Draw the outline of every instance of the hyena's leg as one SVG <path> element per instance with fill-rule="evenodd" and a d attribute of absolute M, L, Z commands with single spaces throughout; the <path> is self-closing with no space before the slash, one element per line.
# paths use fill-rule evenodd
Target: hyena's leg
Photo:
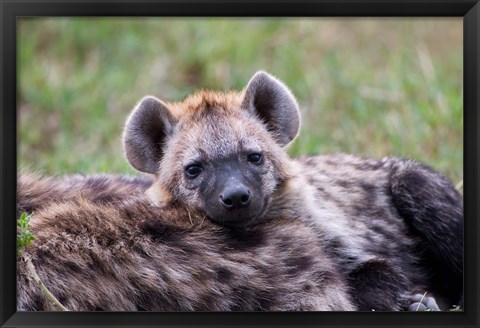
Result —
<path fill-rule="evenodd" d="M 397 269 L 391 264 L 381 260 L 371 260 L 362 263 L 349 273 L 347 278 L 350 287 L 354 292 L 352 296 L 360 311 L 398 311 L 407 309 L 410 304 L 410 295 L 408 291 L 410 284 L 408 278 L 402 274 L 402 269 Z"/>
<path fill-rule="evenodd" d="M 463 204 L 462 197 L 449 181 L 438 173 L 423 165 L 407 160 L 393 159 L 391 167 L 390 186 L 392 200 L 398 212 L 407 224 L 412 234 L 418 237 L 423 241 L 418 251 L 421 256 L 423 267 L 432 275 L 431 284 L 433 293 L 446 298 L 449 306 L 458 305 L 463 293 Z"/>
<path fill-rule="evenodd" d="M 350 285 L 356 293 L 353 296 L 354 300 L 360 311 L 440 311 L 435 298 L 429 294 L 415 293 L 411 293 L 409 288 L 410 284 L 407 278 L 392 266 L 386 263 L 379 261 L 370 261 L 362 264 L 349 274 L 348 278 Z"/>

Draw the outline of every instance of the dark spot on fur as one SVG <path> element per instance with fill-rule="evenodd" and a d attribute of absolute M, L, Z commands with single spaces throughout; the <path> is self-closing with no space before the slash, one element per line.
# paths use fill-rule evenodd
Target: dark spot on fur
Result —
<path fill-rule="evenodd" d="M 306 292 L 310 292 L 312 289 L 313 288 L 311 284 L 309 283 L 305 283 L 303 286 L 303 290 Z"/>
<path fill-rule="evenodd" d="M 216 272 L 216 276 L 219 281 L 224 283 L 228 283 L 233 277 L 233 273 L 228 269 L 223 267 L 224 268 L 218 268 Z"/>
<path fill-rule="evenodd" d="M 110 203 L 118 199 L 119 198 L 114 196 L 114 195 L 107 193 L 99 193 L 94 195 L 96 196 L 92 198 L 92 201 L 96 203 Z"/>
<path fill-rule="evenodd" d="M 342 241 L 339 237 L 337 237 L 330 239 L 328 242 L 328 248 L 331 249 L 331 248 L 336 249 L 344 247 L 344 243 Z"/>
<path fill-rule="evenodd" d="M 371 225 L 370 228 L 372 231 L 380 235 L 385 235 L 385 234 L 387 230 L 384 226 L 378 225 Z"/>
<path fill-rule="evenodd" d="M 265 240 L 265 236 L 263 231 L 255 230 L 228 229 L 226 229 L 226 235 L 225 241 L 228 246 L 235 249 L 242 250 L 247 250 L 259 247 L 263 245 Z"/>
<path fill-rule="evenodd" d="M 150 221 L 145 221 L 141 228 L 143 232 L 151 237 L 154 241 L 159 242 L 166 242 L 175 241 L 182 238 L 182 230 L 177 227 L 165 224 L 159 221 L 154 220 Z"/>
<path fill-rule="evenodd" d="M 286 273 L 290 275 L 294 275 L 311 267 L 313 263 L 312 257 L 308 256 L 293 256 L 286 259 L 285 260 L 286 269 Z"/>
<path fill-rule="evenodd" d="M 368 170 L 377 170 L 383 167 L 383 163 L 380 161 L 362 161 L 364 162 L 354 164 L 355 169 L 363 171 Z"/>
<path fill-rule="evenodd" d="M 363 189 L 365 193 L 370 194 L 374 194 L 375 190 L 376 190 L 376 186 L 374 184 L 362 182 L 360 185 L 362 189 Z"/>
<path fill-rule="evenodd" d="M 315 186 L 317 191 L 319 192 L 321 197 L 328 200 L 332 199 L 332 194 L 324 188 L 320 186 Z"/>
<path fill-rule="evenodd" d="M 332 166 L 337 166 L 338 164 L 338 162 L 332 159 L 327 159 L 326 158 L 325 163 Z"/>
<path fill-rule="evenodd" d="M 83 271 L 81 267 L 77 264 L 73 262 L 64 262 L 63 264 L 67 269 L 77 273 L 81 273 Z"/>
<path fill-rule="evenodd" d="M 44 297 L 37 293 L 34 293 L 32 296 L 32 306 L 31 310 L 37 311 L 45 309 L 46 304 L 45 301 Z"/>
<path fill-rule="evenodd" d="M 314 185 L 319 193 L 319 195 L 322 199 L 326 200 L 330 200 L 338 203 L 338 200 L 334 198 L 332 193 L 324 188 L 320 186 L 314 184 Z"/>
<path fill-rule="evenodd" d="M 351 188 L 353 184 L 352 183 L 351 181 L 347 180 L 340 179 L 335 181 L 337 185 L 338 185 L 343 188 L 347 189 Z"/>
<path fill-rule="evenodd" d="M 51 252 L 47 250 L 39 249 L 37 252 L 36 256 L 32 260 L 35 266 L 39 266 L 40 267 L 50 260 L 55 259 L 55 257 Z"/>
<path fill-rule="evenodd" d="M 187 259 L 192 256 L 195 255 L 199 254 L 199 252 L 197 248 L 193 244 L 186 242 L 179 242 L 175 244 L 177 245 L 172 244 L 172 246 L 176 246 L 181 249 L 182 253 L 179 254 L 179 256 L 186 256 Z"/>
<path fill-rule="evenodd" d="M 67 298 L 65 294 L 59 294 L 57 297 L 57 299 L 61 304 L 65 306 L 65 305 L 67 302 Z"/>
<path fill-rule="evenodd" d="M 352 206 L 352 210 L 350 211 L 353 215 L 357 216 L 362 215 L 362 217 L 365 213 L 366 207 L 365 205 L 367 204 L 362 204 L 354 203 Z"/>

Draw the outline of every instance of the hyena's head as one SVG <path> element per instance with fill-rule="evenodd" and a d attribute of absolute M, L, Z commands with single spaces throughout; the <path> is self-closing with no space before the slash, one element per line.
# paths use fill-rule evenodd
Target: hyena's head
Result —
<path fill-rule="evenodd" d="M 142 99 L 135 108 L 127 121 L 124 134 L 124 145 L 126 156 L 133 167 L 140 171 L 155 174 L 156 181 L 148 194 L 156 204 L 163 204 L 172 200 L 180 202 L 192 209 L 202 212 L 213 221 L 230 226 L 244 226 L 262 222 L 276 192 L 289 176 L 289 161 L 283 147 L 292 141 L 298 133 L 300 120 L 297 102 L 292 94 L 284 84 L 265 72 L 256 72 L 242 93 L 219 93 L 204 91 L 191 95 L 181 103 L 165 103 L 155 97 L 149 96 Z"/>

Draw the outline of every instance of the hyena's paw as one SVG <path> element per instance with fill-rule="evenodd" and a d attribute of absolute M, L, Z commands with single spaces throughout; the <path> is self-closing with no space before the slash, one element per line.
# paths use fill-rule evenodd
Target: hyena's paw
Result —
<path fill-rule="evenodd" d="M 410 300 L 411 301 L 411 305 L 409 306 L 408 311 L 440 311 L 440 309 L 436 302 L 435 298 L 432 296 L 427 296 L 426 294 L 422 294 L 418 293 L 420 294 L 413 294 Z"/>

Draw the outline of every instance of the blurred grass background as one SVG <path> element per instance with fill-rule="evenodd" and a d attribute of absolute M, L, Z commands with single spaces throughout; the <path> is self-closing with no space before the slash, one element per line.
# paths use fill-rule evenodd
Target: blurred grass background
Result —
<path fill-rule="evenodd" d="M 292 155 L 325 153 L 341 151 L 376 158 L 393 155 L 412 158 L 425 163 L 444 173 L 455 183 L 463 179 L 463 79 L 462 18 L 379 19 L 323 18 L 282 19 L 154 18 L 21 18 L 18 24 L 17 62 L 18 86 L 18 164 L 22 167 L 48 174 L 108 172 L 113 173 L 136 173 L 122 156 L 121 133 L 127 114 L 141 97 L 150 93 L 164 100 L 179 100 L 199 88 L 242 89 L 256 70 L 264 69 L 283 80 L 293 91 L 302 107 L 303 124 L 301 135 L 288 150 Z"/>

